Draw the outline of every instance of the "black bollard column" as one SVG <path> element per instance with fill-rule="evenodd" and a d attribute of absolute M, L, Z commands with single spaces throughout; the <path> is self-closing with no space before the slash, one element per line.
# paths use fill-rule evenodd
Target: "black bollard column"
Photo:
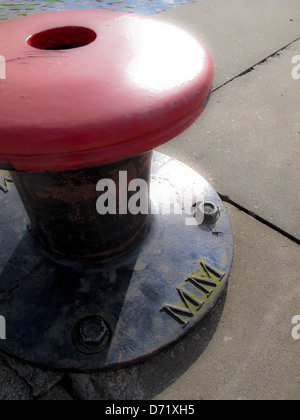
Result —
<path fill-rule="evenodd" d="M 22 172 L 10 172 L 30 219 L 32 232 L 50 254 L 67 260 L 94 263 L 100 263 L 111 258 L 123 255 L 134 249 L 143 239 L 149 230 L 150 225 L 149 208 L 144 209 L 144 213 L 132 214 L 128 207 L 131 197 L 138 192 L 141 203 L 149 203 L 149 194 L 152 152 L 144 154 L 119 162 L 96 167 L 71 171 L 38 173 Z M 130 182 L 135 179 L 144 181 L 147 188 L 135 191 L 129 191 Z M 105 198 L 101 199 L 104 194 Z"/>

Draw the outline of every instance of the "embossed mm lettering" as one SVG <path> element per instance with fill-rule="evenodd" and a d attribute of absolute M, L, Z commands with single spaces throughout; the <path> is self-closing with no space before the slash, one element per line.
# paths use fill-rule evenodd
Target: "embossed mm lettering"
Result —
<path fill-rule="evenodd" d="M 225 278 L 225 272 L 219 270 L 206 262 L 205 258 L 202 258 L 197 264 L 199 271 L 195 271 L 188 275 L 185 279 L 176 289 L 180 299 L 180 305 L 175 305 L 167 303 L 162 306 L 161 311 L 165 311 L 179 322 L 185 326 L 195 317 L 204 311 L 206 305 L 218 292 Z"/>

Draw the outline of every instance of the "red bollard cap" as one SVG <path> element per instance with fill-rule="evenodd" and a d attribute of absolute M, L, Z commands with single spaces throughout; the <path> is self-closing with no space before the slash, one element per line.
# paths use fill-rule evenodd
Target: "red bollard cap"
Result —
<path fill-rule="evenodd" d="M 117 161 L 152 149 L 173 138 L 189 126 L 202 112 L 212 87 L 213 63 L 207 50 L 198 39 L 179 28 L 144 16 L 110 11 L 80 10 L 39 14 L 0 22 L 0 55 L 6 59 L 5 78 L 0 76 L 0 167 L 31 172 L 62 171 L 95 166 Z"/>

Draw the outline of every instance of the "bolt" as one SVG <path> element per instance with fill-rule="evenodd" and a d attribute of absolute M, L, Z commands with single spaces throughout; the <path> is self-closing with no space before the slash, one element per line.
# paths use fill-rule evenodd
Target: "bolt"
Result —
<path fill-rule="evenodd" d="M 106 326 L 102 319 L 92 318 L 85 320 L 82 324 L 80 328 L 81 339 L 83 343 L 89 345 L 98 346 L 101 342 L 101 341 L 107 332 L 108 331 Z"/>
<path fill-rule="evenodd" d="M 214 203 L 210 202 L 204 202 L 200 204 L 200 211 L 203 213 L 204 217 L 203 221 L 207 224 L 212 224 L 216 223 L 219 217 L 219 209 Z"/>
<path fill-rule="evenodd" d="M 100 317 L 96 315 L 91 315 L 80 320 L 75 326 L 73 330 L 73 342 L 78 351 L 87 354 L 96 354 L 105 349 L 111 338 L 111 330 L 107 323 Z"/>

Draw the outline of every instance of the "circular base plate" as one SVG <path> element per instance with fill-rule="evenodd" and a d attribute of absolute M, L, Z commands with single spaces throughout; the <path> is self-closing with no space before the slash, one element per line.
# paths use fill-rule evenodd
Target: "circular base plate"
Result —
<path fill-rule="evenodd" d="M 35 242 L 27 228 L 28 222 L 26 214 L 13 185 L 2 179 L 9 191 L 0 195 L 0 236 L 1 244 L 0 267 L 0 314 L 6 325 L 6 335 L 0 341 L 0 348 L 14 356 L 32 363 L 52 368 L 84 371 L 124 366 L 145 359 L 180 339 L 210 311 L 226 286 L 233 258 L 233 236 L 229 217 L 221 200 L 214 190 L 202 177 L 185 165 L 162 154 L 154 153 L 151 185 L 152 215 L 152 225 L 148 235 L 141 245 L 130 254 L 93 268 L 88 268 L 53 260 L 46 256 Z M 198 204 L 205 201 L 219 208 L 219 215 L 212 225 L 202 221 Z M 82 338 L 81 333 L 88 335 Z"/>

